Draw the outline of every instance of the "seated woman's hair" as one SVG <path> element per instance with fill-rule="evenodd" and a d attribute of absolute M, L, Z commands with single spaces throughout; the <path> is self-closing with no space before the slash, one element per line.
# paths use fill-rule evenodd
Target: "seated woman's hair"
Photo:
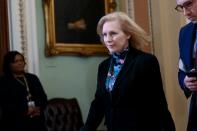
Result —
<path fill-rule="evenodd" d="M 11 66 L 12 62 L 13 64 L 16 56 L 17 55 L 23 56 L 22 57 L 25 63 L 25 58 L 24 57 L 20 52 L 16 51 L 10 51 L 6 54 L 5 54 L 3 62 L 3 73 L 6 75 L 11 75 L 12 73 Z"/>

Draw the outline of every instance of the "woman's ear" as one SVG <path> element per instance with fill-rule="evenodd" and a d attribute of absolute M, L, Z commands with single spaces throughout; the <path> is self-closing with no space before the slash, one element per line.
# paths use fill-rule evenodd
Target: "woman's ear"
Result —
<path fill-rule="evenodd" d="M 131 37 L 131 35 L 127 35 L 127 39 L 130 39 Z"/>

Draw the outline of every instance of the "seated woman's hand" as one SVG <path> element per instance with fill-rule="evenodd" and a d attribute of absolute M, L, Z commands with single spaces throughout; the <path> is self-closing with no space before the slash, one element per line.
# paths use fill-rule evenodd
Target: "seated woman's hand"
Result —
<path fill-rule="evenodd" d="M 40 115 L 40 108 L 38 107 L 28 107 L 28 110 L 27 115 L 31 117 L 38 116 Z"/>

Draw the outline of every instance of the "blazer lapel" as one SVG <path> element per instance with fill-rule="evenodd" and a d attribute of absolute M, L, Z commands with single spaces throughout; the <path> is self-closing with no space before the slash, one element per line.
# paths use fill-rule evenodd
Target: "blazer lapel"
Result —
<path fill-rule="evenodd" d="M 130 72 L 131 73 L 129 70 L 131 70 L 132 66 L 134 62 L 134 58 L 136 54 L 137 54 L 135 49 L 131 48 L 127 55 L 125 62 L 119 74 L 118 75 L 118 76 L 114 85 L 114 90 L 113 88 L 112 95 L 113 103 L 116 104 L 118 103 L 121 97 L 121 94 L 124 94 L 125 88 L 127 88 L 125 85 L 125 87 L 120 85 L 124 82 L 125 76 L 129 76 L 126 74 Z"/>
<path fill-rule="evenodd" d="M 179 40 L 179 41 L 183 43 L 180 44 L 180 48 L 181 52 L 184 52 L 181 55 L 181 57 L 185 63 L 183 64 L 187 65 L 186 68 L 186 70 L 191 70 L 193 67 L 193 62 L 192 55 L 195 38 L 196 33 L 195 26 L 192 22 L 191 25 L 184 29 L 188 31 L 183 31 L 183 34 L 182 32 Z M 185 33 L 187 34 L 184 34 Z"/>
<path fill-rule="evenodd" d="M 128 72 L 129 69 L 131 68 L 134 61 L 135 53 L 136 55 L 136 50 L 132 48 L 131 48 L 126 57 L 127 57 L 123 66 L 119 74 L 118 75 L 118 76 L 114 85 L 114 89 L 118 88 L 119 85 L 122 81 Z"/>

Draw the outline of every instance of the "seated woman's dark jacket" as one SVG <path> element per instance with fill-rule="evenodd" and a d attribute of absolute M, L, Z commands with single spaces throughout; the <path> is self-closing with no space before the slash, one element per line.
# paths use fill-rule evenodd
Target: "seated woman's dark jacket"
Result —
<path fill-rule="evenodd" d="M 29 131 L 34 128 L 40 130 L 42 129 L 40 128 L 44 128 L 44 118 L 43 111 L 47 103 L 47 97 L 42 86 L 40 81 L 36 75 L 28 73 L 26 73 L 25 76 L 26 77 L 29 89 L 32 96 L 32 100 L 34 101 L 36 106 L 40 107 L 41 113 L 41 115 L 36 117 L 32 118 L 26 115 L 28 110 L 27 91 L 26 87 L 19 82 L 12 76 L 7 76 L 5 75 L 0 77 L 0 104 L 1 112 L 0 127 L 1 131 L 6 130 L 19 131 L 23 131 L 27 130 Z M 27 129 L 30 128 L 32 129 Z"/>

